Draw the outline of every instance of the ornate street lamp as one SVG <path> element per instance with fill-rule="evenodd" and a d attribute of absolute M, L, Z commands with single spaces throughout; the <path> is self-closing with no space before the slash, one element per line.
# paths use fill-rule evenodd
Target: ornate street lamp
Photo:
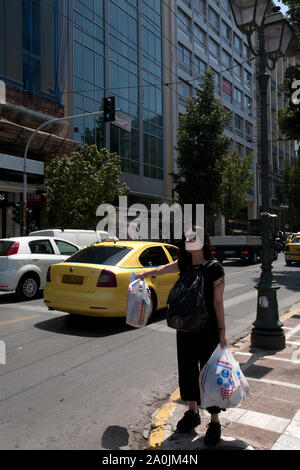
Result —
<path fill-rule="evenodd" d="M 254 55 L 259 58 L 259 70 L 258 79 L 261 101 L 261 168 L 262 220 L 262 241 L 261 274 L 260 279 L 256 287 L 258 291 L 257 316 L 251 336 L 251 346 L 269 350 L 281 350 L 285 348 L 285 338 L 278 312 L 277 293 L 279 286 L 273 279 L 272 270 L 272 251 L 269 224 L 269 220 L 271 216 L 269 208 L 268 149 L 267 97 L 268 83 L 270 76 L 266 69 L 274 69 L 277 59 L 287 54 L 287 51 L 291 52 L 291 45 L 294 35 L 293 30 L 287 21 L 279 11 L 278 6 L 270 10 L 274 12 L 269 15 L 271 0 L 229 0 L 236 23 L 241 32 L 247 35 L 249 45 Z"/>

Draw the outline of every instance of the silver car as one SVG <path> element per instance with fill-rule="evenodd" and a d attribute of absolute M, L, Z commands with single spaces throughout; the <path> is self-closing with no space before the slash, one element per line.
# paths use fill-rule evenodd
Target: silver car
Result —
<path fill-rule="evenodd" d="M 48 267 L 53 264 L 62 262 L 76 252 L 80 250 L 79 246 L 62 239 L 54 237 L 39 236 L 29 237 L 13 237 L 4 239 L 0 239 L 0 291 L 15 291 L 17 297 L 23 300 L 36 298 L 39 290 L 44 288 L 45 284 Z"/>

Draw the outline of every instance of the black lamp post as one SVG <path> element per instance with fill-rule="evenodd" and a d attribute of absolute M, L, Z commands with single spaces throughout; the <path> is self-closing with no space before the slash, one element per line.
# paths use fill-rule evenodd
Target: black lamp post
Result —
<path fill-rule="evenodd" d="M 256 287 L 258 291 L 257 316 L 251 336 L 251 343 L 252 347 L 270 350 L 281 350 L 285 348 L 285 338 L 278 312 L 277 293 L 279 286 L 273 279 L 272 270 L 272 251 L 269 222 L 271 216 L 269 208 L 268 145 L 267 98 L 268 83 L 270 76 L 266 69 L 273 70 L 278 58 L 286 55 L 293 38 L 293 30 L 278 8 L 272 8 L 273 13 L 267 14 L 272 0 L 229 0 L 236 23 L 241 32 L 247 35 L 249 45 L 254 55 L 259 58 L 259 73 L 257 77 L 259 85 L 261 102 L 261 183 L 262 205 L 262 243 L 261 274 L 260 279 Z M 256 39 L 259 46 L 255 46 Z"/>

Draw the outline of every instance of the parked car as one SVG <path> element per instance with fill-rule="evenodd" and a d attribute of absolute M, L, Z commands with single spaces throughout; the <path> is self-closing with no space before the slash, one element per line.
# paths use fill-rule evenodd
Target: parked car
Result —
<path fill-rule="evenodd" d="M 300 237 L 299 235 L 294 237 L 290 243 L 286 245 L 285 251 L 284 253 L 286 265 L 289 266 L 291 265 L 293 261 L 300 261 Z"/>
<path fill-rule="evenodd" d="M 119 241 L 115 242 L 104 242 L 90 246 L 75 254 L 63 263 L 52 265 L 48 270 L 44 295 L 44 302 L 51 309 L 76 314 L 104 317 L 121 317 L 126 316 L 126 300 L 129 281 L 132 271 L 137 273 L 156 266 L 166 264 L 176 260 L 178 255 L 178 248 L 172 245 L 158 242 L 134 241 Z M 150 288 L 153 310 L 166 307 L 167 300 L 169 292 L 178 278 L 178 273 L 173 274 L 167 274 L 158 278 L 154 277 L 147 278 L 146 282 Z"/>
<path fill-rule="evenodd" d="M 91 244 L 96 242 L 100 242 L 106 240 L 109 236 L 109 232 L 91 230 L 71 229 L 43 229 L 45 230 L 34 231 L 29 233 L 29 236 L 39 236 L 57 237 L 65 240 L 75 244 L 83 248 Z"/>
<path fill-rule="evenodd" d="M 43 289 L 45 284 L 47 270 L 50 265 L 63 261 L 80 250 L 79 246 L 62 239 L 49 237 L 26 237 L 13 237 L 0 240 L 0 291 L 14 291 L 19 299 L 32 299 L 37 295 L 40 288 Z"/>

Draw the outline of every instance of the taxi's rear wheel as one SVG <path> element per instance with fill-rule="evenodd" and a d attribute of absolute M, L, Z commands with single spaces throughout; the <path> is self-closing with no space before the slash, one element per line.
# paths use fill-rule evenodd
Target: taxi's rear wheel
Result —
<path fill-rule="evenodd" d="M 292 264 L 292 262 L 287 260 L 285 262 L 287 266 L 291 266 Z"/>
<path fill-rule="evenodd" d="M 156 294 L 154 290 L 150 288 L 151 296 L 151 314 L 149 318 L 148 323 L 153 319 L 156 311 L 157 305 L 157 299 Z"/>
<path fill-rule="evenodd" d="M 22 277 L 19 282 L 16 291 L 16 295 L 19 299 L 24 300 L 30 300 L 35 298 L 39 292 L 40 282 L 39 276 L 35 273 L 28 273 L 23 276 Z"/>

